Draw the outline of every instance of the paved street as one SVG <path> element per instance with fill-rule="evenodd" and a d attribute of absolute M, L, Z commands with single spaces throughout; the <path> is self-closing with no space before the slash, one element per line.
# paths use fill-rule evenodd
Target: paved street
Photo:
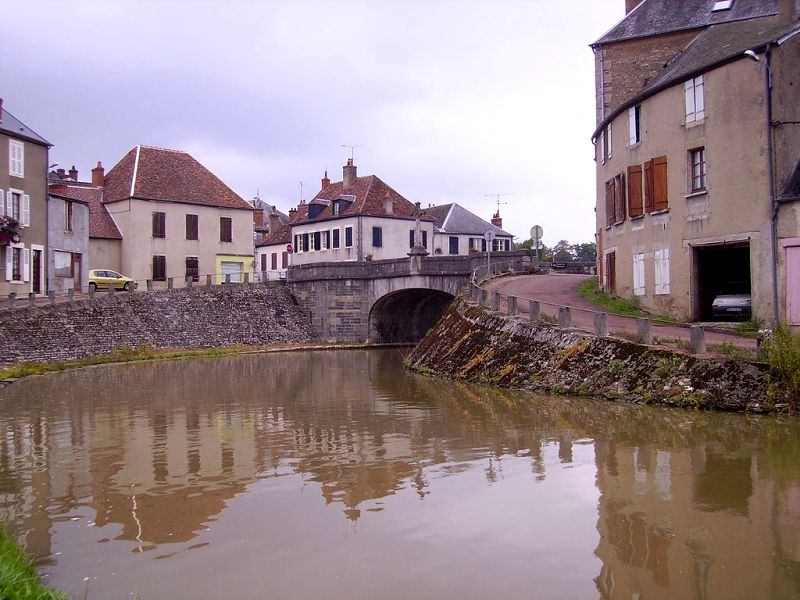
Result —
<path fill-rule="evenodd" d="M 572 310 L 573 327 L 588 331 L 594 331 L 594 315 L 599 312 L 605 312 L 603 308 L 592 304 L 575 293 L 576 286 L 591 276 L 567 274 L 551 273 L 542 275 L 525 275 L 497 279 L 486 283 L 485 287 L 505 295 L 539 301 L 543 313 L 557 318 L 559 306 L 569 306 Z M 756 340 L 739 336 L 733 332 L 728 333 L 722 330 L 732 325 L 715 323 L 709 325 L 719 329 L 714 331 L 707 331 L 705 336 L 707 347 L 728 341 L 739 347 L 756 351 Z M 652 324 L 652 335 L 656 341 L 672 345 L 690 340 L 690 333 L 687 326 Z M 628 337 L 635 335 L 637 331 L 636 319 L 608 314 L 608 325 L 610 333 Z M 519 306 L 520 312 L 528 312 L 528 302 L 520 302 Z"/>

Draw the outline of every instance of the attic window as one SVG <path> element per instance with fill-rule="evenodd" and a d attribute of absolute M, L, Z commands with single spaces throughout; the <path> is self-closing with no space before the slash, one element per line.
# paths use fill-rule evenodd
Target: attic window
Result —
<path fill-rule="evenodd" d="M 732 6 L 734 0 L 717 0 L 712 8 L 712 12 L 720 11 L 725 10 L 729 10 Z"/>

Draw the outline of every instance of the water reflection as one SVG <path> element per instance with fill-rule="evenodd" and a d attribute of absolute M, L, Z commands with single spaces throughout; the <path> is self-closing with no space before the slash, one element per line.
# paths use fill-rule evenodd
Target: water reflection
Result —
<path fill-rule="evenodd" d="M 241 357 L 99 368 L 28 380 L 2 391 L 0 402 L 0 515 L 38 557 L 55 582 L 76 591 L 85 571 L 107 576 L 93 584 L 100 598 L 125 597 L 125 591 L 150 591 L 150 597 L 196 597 L 196 590 L 150 584 L 160 569 L 135 557 L 159 558 L 171 574 L 185 570 L 210 590 L 227 582 L 202 571 L 226 564 L 231 577 L 251 581 L 270 573 L 259 589 L 289 598 L 341 591 L 351 597 L 375 597 L 378 584 L 398 576 L 385 565 L 403 561 L 405 572 L 423 581 L 413 596 L 529 597 L 531 588 L 547 598 L 800 598 L 800 429 L 795 422 L 766 418 L 647 409 L 473 387 L 404 374 L 397 351 L 348 351 Z M 379 594 L 384 597 L 408 597 L 406 590 Z M 328 545 L 343 551 L 332 555 L 321 549 Z"/>

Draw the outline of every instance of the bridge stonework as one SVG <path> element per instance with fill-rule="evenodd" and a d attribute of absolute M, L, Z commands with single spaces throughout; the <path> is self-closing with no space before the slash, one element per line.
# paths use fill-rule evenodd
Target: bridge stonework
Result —
<path fill-rule="evenodd" d="M 299 304 L 309 312 L 312 324 L 321 340 L 333 342 L 392 342 L 415 343 L 436 322 L 453 299 L 468 282 L 473 270 L 478 266 L 487 263 L 483 254 L 467 257 L 413 257 L 393 260 L 337 263 L 314 263 L 290 268 L 288 282 Z M 528 252 L 501 253 L 504 263 L 517 258 L 520 267 L 528 262 Z"/>

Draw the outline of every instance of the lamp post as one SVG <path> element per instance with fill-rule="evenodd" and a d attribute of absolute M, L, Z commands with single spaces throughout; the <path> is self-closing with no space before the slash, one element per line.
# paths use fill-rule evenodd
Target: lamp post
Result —
<path fill-rule="evenodd" d="M 778 209 L 774 169 L 773 129 L 772 110 L 772 72 L 770 66 L 770 51 L 768 43 L 764 51 L 765 58 L 763 62 L 756 52 L 751 49 L 744 51 L 744 55 L 764 66 L 766 75 L 765 80 L 766 112 L 768 168 L 769 172 L 769 187 L 771 203 L 771 217 L 772 291 L 773 313 L 773 327 L 777 327 L 779 323 L 777 261 L 777 231 Z"/>

